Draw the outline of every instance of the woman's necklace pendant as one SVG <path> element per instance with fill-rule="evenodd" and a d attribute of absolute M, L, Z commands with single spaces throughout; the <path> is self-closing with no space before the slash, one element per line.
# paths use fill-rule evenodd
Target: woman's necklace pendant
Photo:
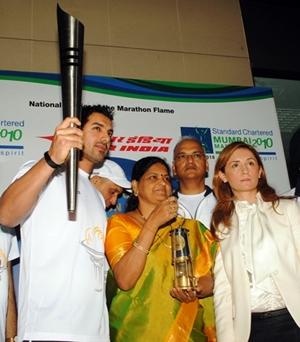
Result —
<path fill-rule="evenodd" d="M 136 209 L 141 218 L 145 221 L 148 219 L 142 214 L 142 213 L 138 207 Z"/>

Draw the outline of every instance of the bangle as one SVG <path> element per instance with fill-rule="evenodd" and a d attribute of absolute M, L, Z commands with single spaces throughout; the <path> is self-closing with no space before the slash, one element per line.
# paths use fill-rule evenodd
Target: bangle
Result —
<path fill-rule="evenodd" d="M 61 167 L 64 163 L 60 164 L 55 163 L 51 158 L 47 150 L 44 154 L 44 158 L 46 162 L 51 168 L 56 169 Z"/>
<path fill-rule="evenodd" d="M 148 255 L 150 251 L 139 244 L 138 244 L 136 240 L 134 240 L 132 244 L 133 246 L 134 247 L 142 252 L 147 255 Z"/>
<path fill-rule="evenodd" d="M 6 337 L 5 342 L 15 342 L 16 340 L 16 338 L 14 337 L 9 337 L 11 338 L 7 338 Z"/>

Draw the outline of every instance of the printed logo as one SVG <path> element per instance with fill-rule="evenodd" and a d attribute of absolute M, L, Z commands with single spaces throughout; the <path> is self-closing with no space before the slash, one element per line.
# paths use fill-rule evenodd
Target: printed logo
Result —
<path fill-rule="evenodd" d="M 230 128 L 228 129 L 212 127 L 214 128 L 200 127 L 181 127 L 181 136 L 191 136 L 196 138 L 201 142 L 204 147 L 209 159 L 214 159 L 215 157 L 213 154 L 217 155 L 229 144 L 236 141 L 241 141 L 253 146 L 258 152 L 263 160 L 277 160 L 277 154 L 274 148 L 274 134 L 272 130 L 265 130 L 242 128 Z"/>
<path fill-rule="evenodd" d="M 184 136 L 189 136 L 194 137 L 200 141 L 204 148 L 206 153 L 208 154 L 212 154 L 214 153 L 212 141 L 211 132 L 210 128 L 196 127 L 181 127 L 181 135 Z"/>
<path fill-rule="evenodd" d="M 91 228 L 86 229 L 85 234 L 84 240 L 80 242 L 85 248 L 90 257 L 90 259 L 94 266 L 95 280 L 94 287 L 95 285 L 95 291 L 99 292 L 103 290 L 104 276 L 104 272 L 105 256 L 103 250 L 103 239 L 104 241 L 103 233 L 100 227 L 96 226 Z"/>
<path fill-rule="evenodd" d="M 24 152 L 24 145 L 22 144 L 23 140 L 24 120 L 20 121 L 0 120 L 0 156 L 10 157 L 11 156 L 22 156 Z"/>

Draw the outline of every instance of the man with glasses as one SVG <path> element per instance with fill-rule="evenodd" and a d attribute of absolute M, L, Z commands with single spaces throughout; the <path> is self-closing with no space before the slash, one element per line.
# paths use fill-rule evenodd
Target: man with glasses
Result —
<path fill-rule="evenodd" d="M 216 202 L 212 189 L 205 185 L 205 178 L 208 171 L 208 164 L 203 146 L 202 146 L 201 142 L 194 137 L 183 137 L 176 145 L 174 149 L 173 160 L 173 173 L 177 178 L 179 182 L 179 189 L 177 194 L 179 207 L 178 213 L 183 216 L 199 220 L 201 222 L 209 229 L 210 225 L 211 215 Z"/>

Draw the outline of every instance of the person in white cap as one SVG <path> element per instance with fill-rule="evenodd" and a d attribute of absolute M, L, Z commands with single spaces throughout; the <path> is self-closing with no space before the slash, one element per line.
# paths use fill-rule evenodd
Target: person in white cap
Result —
<path fill-rule="evenodd" d="M 115 162 L 111 160 L 107 159 L 100 168 L 95 168 L 90 176 L 90 180 L 95 187 L 102 195 L 104 199 L 106 208 L 107 209 L 116 205 L 118 198 L 123 192 L 125 190 L 130 190 L 131 184 L 128 180 L 122 168 Z"/>

